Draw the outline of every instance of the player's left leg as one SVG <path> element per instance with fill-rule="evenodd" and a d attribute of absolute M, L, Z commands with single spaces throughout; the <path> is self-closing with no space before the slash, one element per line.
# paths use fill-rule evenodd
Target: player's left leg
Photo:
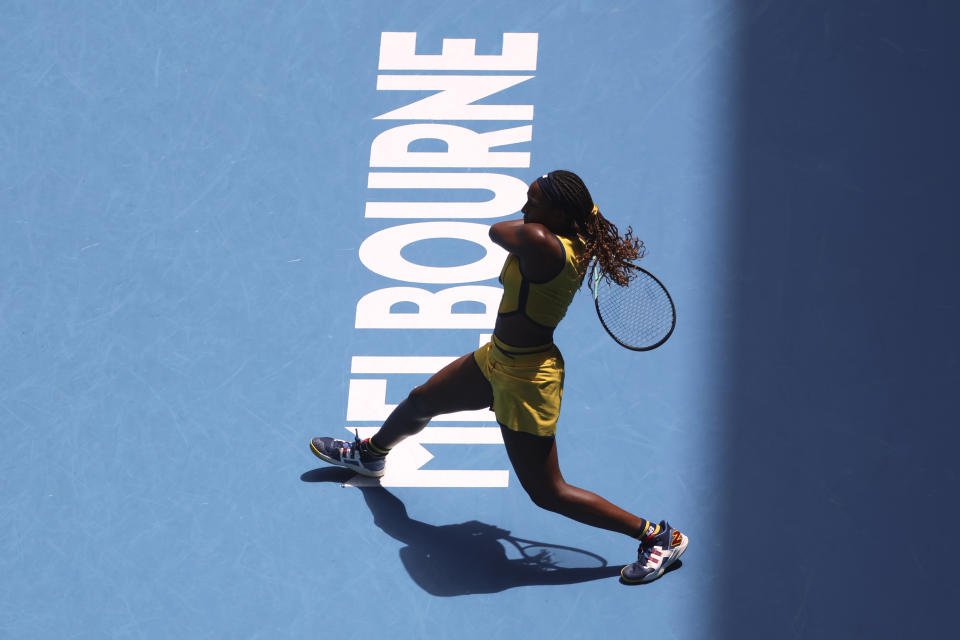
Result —
<path fill-rule="evenodd" d="M 489 381 L 485 378 L 472 353 L 458 358 L 431 376 L 424 384 L 414 388 L 395 409 L 372 438 L 375 444 L 383 449 L 389 449 L 407 437 L 421 431 L 434 416 L 450 413 L 488 408 L 492 405 L 493 393 Z"/>
<path fill-rule="evenodd" d="M 442 414 L 490 407 L 492 402 L 491 386 L 479 368 L 472 353 L 459 358 L 436 373 L 425 383 L 413 389 L 410 393 L 391 413 L 378 432 L 366 440 L 360 440 L 358 436 L 354 442 L 328 437 L 313 438 L 310 444 L 312 452 L 325 462 L 350 469 L 360 474 L 375 477 L 383 477 L 385 470 L 385 458 L 390 449 L 405 438 L 421 431 L 432 418 Z"/>

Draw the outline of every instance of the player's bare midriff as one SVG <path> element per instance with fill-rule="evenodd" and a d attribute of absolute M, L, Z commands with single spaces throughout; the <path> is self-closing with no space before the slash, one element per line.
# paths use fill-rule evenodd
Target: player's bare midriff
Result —
<path fill-rule="evenodd" d="M 518 314 L 507 316 L 498 316 L 494 333 L 503 343 L 517 347 L 530 347 L 553 343 L 553 330 L 533 323 L 522 315 Z"/>

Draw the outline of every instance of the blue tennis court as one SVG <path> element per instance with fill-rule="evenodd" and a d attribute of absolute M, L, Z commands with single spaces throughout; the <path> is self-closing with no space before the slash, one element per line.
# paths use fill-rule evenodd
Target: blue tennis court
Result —
<path fill-rule="evenodd" d="M 6 2 L 0 30 L 0 638 L 601 638 L 865 638 L 942 637 L 958 596 L 955 531 L 958 356 L 956 170 L 960 10 L 955 3 L 720 1 L 344 2 L 298 0 L 286 3 Z M 516 480 L 491 411 L 446 415 L 394 451 L 382 483 L 322 464 L 307 448 L 311 436 L 370 436 L 397 402 L 446 363 L 490 340 L 503 257 L 485 238 L 488 225 L 518 214 L 529 181 L 557 167 L 581 174 L 605 215 L 623 230 L 631 226 L 649 249 L 643 264 L 668 285 L 678 308 L 677 330 L 665 345 L 648 353 L 627 352 L 606 335 L 584 290 L 555 335 L 568 367 L 557 444 L 564 477 L 645 518 L 669 520 L 692 540 L 681 564 L 650 586 L 623 586 L 619 568 L 637 559 L 634 541 L 536 508 Z"/>

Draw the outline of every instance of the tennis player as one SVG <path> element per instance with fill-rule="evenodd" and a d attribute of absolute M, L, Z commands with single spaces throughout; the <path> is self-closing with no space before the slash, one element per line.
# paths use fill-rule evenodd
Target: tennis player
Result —
<path fill-rule="evenodd" d="M 588 265 L 595 260 L 605 277 L 622 286 L 628 282 L 626 263 L 642 256 L 643 245 L 632 234 L 631 228 L 624 237 L 599 211 L 583 181 L 573 172 L 556 170 L 535 180 L 529 187 L 522 220 L 503 221 L 491 226 L 490 238 L 509 252 L 499 278 L 504 290 L 491 342 L 441 369 L 424 384 L 412 390 L 371 438 L 352 442 L 326 437 L 311 439 L 311 451 L 322 460 L 371 477 L 383 476 L 386 456 L 401 440 L 422 430 L 435 415 L 492 407 L 500 425 L 507 452 L 519 481 L 536 505 L 586 524 L 618 532 L 639 540 L 638 560 L 621 570 L 622 581 L 632 584 L 654 581 L 685 552 L 689 539 L 666 522 L 655 523 L 632 514 L 593 493 L 566 483 L 559 468 L 555 438 L 564 382 L 564 359 L 553 341 L 553 333 L 583 281 Z"/>

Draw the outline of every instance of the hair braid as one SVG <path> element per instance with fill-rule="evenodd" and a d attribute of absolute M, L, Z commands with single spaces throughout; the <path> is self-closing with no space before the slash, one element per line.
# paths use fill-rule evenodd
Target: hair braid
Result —
<path fill-rule="evenodd" d="M 603 278 L 624 287 L 634 275 L 629 265 L 645 255 L 644 243 L 633 235 L 632 227 L 628 227 L 626 234 L 621 236 L 617 227 L 599 212 L 593 213 L 594 203 L 589 191 L 581 179 L 574 173 L 563 170 L 556 170 L 549 174 L 561 200 L 555 203 L 563 209 L 570 218 L 576 231 L 584 238 L 586 246 L 584 267 L 588 266 L 591 262 L 598 265 Z M 588 272 L 585 267 L 582 274 Z"/>

